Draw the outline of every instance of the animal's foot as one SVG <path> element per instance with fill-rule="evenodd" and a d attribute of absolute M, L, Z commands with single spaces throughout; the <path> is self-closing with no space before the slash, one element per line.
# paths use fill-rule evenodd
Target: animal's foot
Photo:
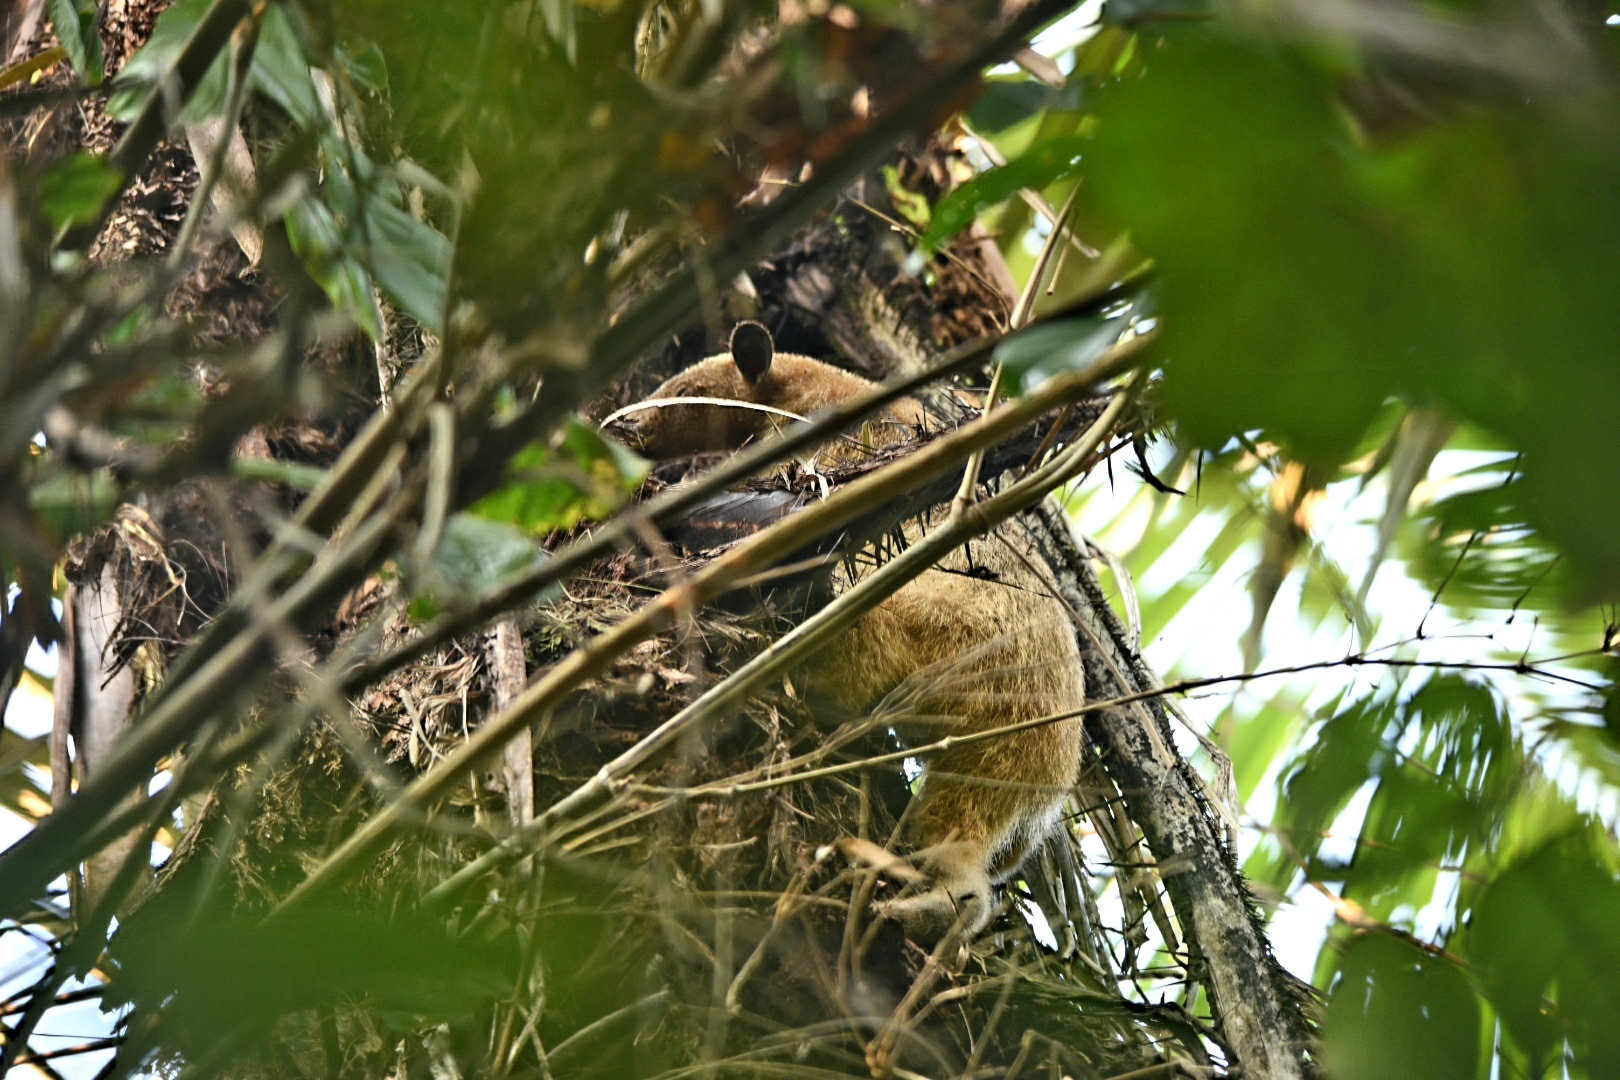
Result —
<path fill-rule="evenodd" d="M 975 936 L 988 924 L 992 910 L 987 881 L 984 890 L 961 894 L 940 886 L 918 895 L 877 903 L 873 908 L 884 917 L 900 923 L 913 940 L 932 942 L 939 940 L 960 922 L 963 935 L 968 938 Z"/>

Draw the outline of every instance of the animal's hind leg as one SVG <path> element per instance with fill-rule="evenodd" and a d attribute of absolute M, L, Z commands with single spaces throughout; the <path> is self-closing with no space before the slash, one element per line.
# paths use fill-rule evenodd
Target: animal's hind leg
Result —
<path fill-rule="evenodd" d="M 913 936 L 924 939 L 941 937 L 961 917 L 966 934 L 975 935 L 990 921 L 992 892 L 991 866 L 997 855 L 1021 837 L 1019 800 L 970 776 L 950 775 L 953 769 L 934 769 L 924 782 L 915 830 L 917 843 L 928 854 L 923 868 L 931 884 L 927 891 L 879 906 L 884 915 L 902 922 Z"/>

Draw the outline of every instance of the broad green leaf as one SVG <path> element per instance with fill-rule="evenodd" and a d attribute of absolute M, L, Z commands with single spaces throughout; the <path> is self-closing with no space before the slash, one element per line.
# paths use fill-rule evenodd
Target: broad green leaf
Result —
<path fill-rule="evenodd" d="M 380 287 L 404 310 L 429 329 L 442 331 L 451 251 L 448 239 L 430 226 L 417 220 L 382 194 L 373 189 L 364 202 L 366 256 L 372 273 Z M 384 182 L 397 194 L 397 187 L 391 178 Z"/>
<path fill-rule="evenodd" d="M 1388 934 L 1374 933 L 1354 937 L 1347 947 L 1322 1026 L 1322 1061 L 1328 1080 L 1389 1080 L 1400 1076 L 1430 1080 L 1475 1080 L 1481 1046 L 1479 1003 L 1466 978 L 1454 962 L 1425 952 L 1411 943 Z"/>
<path fill-rule="evenodd" d="M 289 211 L 284 219 L 292 248 L 303 260 L 314 280 L 320 284 L 335 308 L 350 315 L 375 340 L 381 335 L 381 318 L 372 290 L 370 277 L 363 266 L 345 251 L 343 236 L 332 212 L 320 199 L 310 196 L 303 199 Z"/>
<path fill-rule="evenodd" d="M 271 4 L 266 10 L 249 75 L 250 85 L 280 106 L 296 124 L 308 130 L 317 130 L 326 122 L 304 52 L 281 4 Z M 149 41 L 135 53 L 113 79 L 114 91 L 106 104 L 109 115 L 126 122 L 135 120 L 150 93 L 166 78 L 196 28 L 211 7 L 213 0 L 178 0 L 159 16 Z M 229 53 L 227 49 L 214 61 L 180 116 L 184 122 L 195 123 L 217 115 L 223 106 L 228 82 Z"/>
<path fill-rule="evenodd" d="M 99 28 L 99 12 L 96 0 L 48 0 L 47 9 L 52 27 L 72 65 L 88 86 L 99 86 L 106 77 Z"/>
<path fill-rule="evenodd" d="M 363 999 L 371 1005 L 376 1023 L 399 1039 L 420 1013 L 452 1020 L 469 1015 L 489 995 L 510 991 L 512 954 L 477 935 L 450 937 L 441 919 L 403 914 L 387 920 L 347 906 L 302 906 L 268 921 L 252 910 L 234 911 L 228 901 L 199 904 L 195 870 L 130 916 L 113 937 L 109 955 L 115 974 L 105 1000 L 107 1008 L 131 1004 L 143 1022 L 133 1025 L 130 1042 L 123 1050 L 138 1059 L 155 1052 L 197 1059 L 222 1049 L 239 1053 L 272 1031 L 281 1018 L 304 1009 Z"/>
<path fill-rule="evenodd" d="M 339 46 L 338 53 L 346 69 L 354 79 L 376 93 L 385 93 L 388 88 L 388 76 L 385 58 L 377 45 L 373 44 L 362 48 Z"/>
<path fill-rule="evenodd" d="M 50 168 L 40 180 L 42 208 L 53 227 L 57 228 L 94 221 L 98 218 L 106 202 L 120 187 L 120 178 L 101 156 L 79 151 L 68 156 Z"/>
<path fill-rule="evenodd" d="M 571 420 L 555 449 L 538 443 L 516 454 L 509 466 L 507 484 L 475 503 L 470 512 L 491 520 L 512 523 L 539 534 L 573 527 L 583 520 L 600 520 L 613 512 L 638 489 L 650 469 L 646 461 L 576 418 Z"/>
<path fill-rule="evenodd" d="M 124 122 L 132 122 L 139 114 L 149 94 L 167 77 L 191 36 L 211 6 L 213 0 L 177 0 L 159 15 L 150 38 L 125 64 L 112 80 L 113 91 L 106 104 L 107 115 Z M 181 118 L 190 122 L 202 120 L 217 112 L 223 102 L 227 79 L 227 58 L 222 55 L 213 65 L 195 90 Z"/>
<path fill-rule="evenodd" d="M 254 57 L 250 78 L 253 87 L 278 104 L 295 123 L 306 130 L 319 130 L 326 120 L 304 50 L 282 5 L 272 3 L 266 11 Z"/>

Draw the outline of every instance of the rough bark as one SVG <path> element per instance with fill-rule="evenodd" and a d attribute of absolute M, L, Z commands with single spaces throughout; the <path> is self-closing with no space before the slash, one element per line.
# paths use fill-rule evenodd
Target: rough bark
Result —
<path fill-rule="evenodd" d="M 1216 1020 L 1249 1080 L 1290 1080 L 1314 1075 L 1306 1053 L 1311 1035 L 1288 976 L 1276 962 L 1221 827 L 1190 764 L 1175 749 L 1167 712 L 1157 698 L 1087 716 L 1087 733 L 1120 788 L 1132 819 L 1141 827 L 1191 948 L 1195 945 Z M 1094 700 L 1152 692 L 1159 684 L 1138 654 L 1129 648 L 1127 631 L 1108 603 L 1061 510 L 1048 502 L 1023 519 L 1054 575 L 1057 590 L 1076 615 L 1090 698 Z"/>

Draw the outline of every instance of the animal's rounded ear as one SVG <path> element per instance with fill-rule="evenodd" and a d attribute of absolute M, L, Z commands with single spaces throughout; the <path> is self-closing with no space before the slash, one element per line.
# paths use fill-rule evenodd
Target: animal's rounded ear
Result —
<path fill-rule="evenodd" d="M 757 384 L 769 370 L 774 354 L 774 342 L 768 329 L 758 322 L 742 321 L 735 326 L 729 341 L 729 352 L 737 368 L 750 384 Z"/>

